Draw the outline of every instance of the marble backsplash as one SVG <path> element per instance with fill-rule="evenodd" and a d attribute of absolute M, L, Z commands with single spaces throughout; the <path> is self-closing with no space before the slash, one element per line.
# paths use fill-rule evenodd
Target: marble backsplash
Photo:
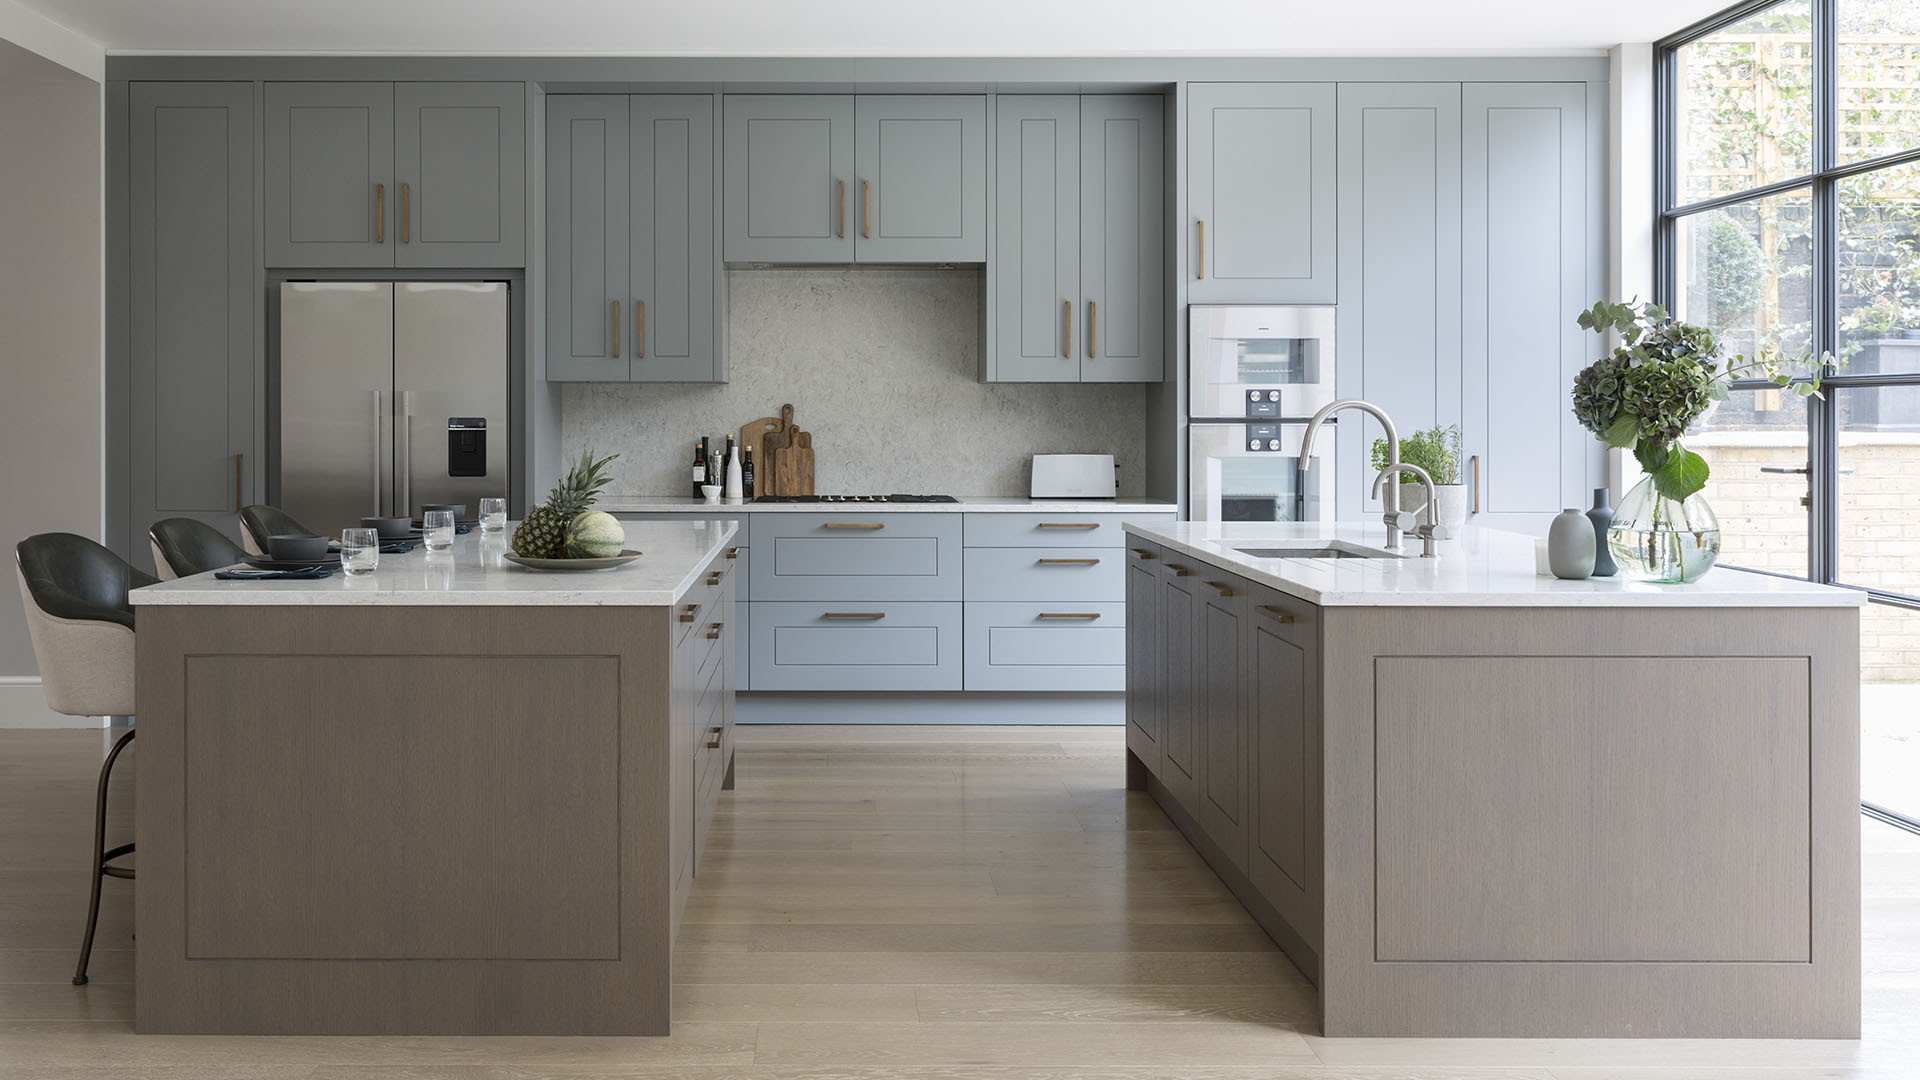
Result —
<path fill-rule="evenodd" d="M 619 452 L 608 494 L 676 495 L 689 493 L 692 443 L 704 434 L 717 439 L 792 402 L 798 426 L 814 435 L 817 491 L 824 493 L 942 493 L 963 496 L 1024 496 L 1028 492 L 1030 456 L 1038 452 L 1113 453 L 1117 461 L 1122 497 L 1144 493 L 1145 395 L 1139 384 L 988 384 L 978 381 L 982 274 L 979 270 L 783 268 L 729 271 L 729 382 L 725 384 L 568 384 L 562 387 L 562 442 L 567 461 L 589 446 L 601 453 Z"/>

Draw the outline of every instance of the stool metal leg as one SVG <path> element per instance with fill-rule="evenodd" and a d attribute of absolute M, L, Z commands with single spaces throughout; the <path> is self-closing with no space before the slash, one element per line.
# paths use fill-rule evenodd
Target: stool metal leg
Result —
<path fill-rule="evenodd" d="M 87 968 L 97 925 L 102 879 L 108 876 L 129 879 L 134 878 L 134 870 L 110 865 L 112 860 L 133 852 L 136 846 L 131 843 L 120 845 L 110 850 L 105 847 L 105 818 L 110 775 L 117 758 L 135 735 L 135 730 L 130 729 L 116 741 L 103 763 L 97 784 L 94 838 L 94 870 L 87 923 L 73 984 L 84 985 L 88 983 Z"/>

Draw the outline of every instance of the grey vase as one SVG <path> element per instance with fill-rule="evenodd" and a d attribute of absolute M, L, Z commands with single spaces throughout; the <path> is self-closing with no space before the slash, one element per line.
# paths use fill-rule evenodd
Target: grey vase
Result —
<path fill-rule="evenodd" d="M 1597 547 L 1596 538 L 1592 524 L 1581 510 L 1572 507 L 1564 510 L 1551 522 L 1549 534 L 1549 567 L 1556 579 L 1581 580 L 1590 577 L 1594 571 Z"/>
<path fill-rule="evenodd" d="M 1596 554 L 1592 577 L 1610 577 L 1615 575 L 1618 569 L 1612 557 L 1608 542 L 1608 534 L 1613 520 L 1614 512 L 1609 502 L 1609 489 L 1602 487 L 1593 490 L 1593 505 L 1584 515 L 1591 521 L 1596 540 Z"/>

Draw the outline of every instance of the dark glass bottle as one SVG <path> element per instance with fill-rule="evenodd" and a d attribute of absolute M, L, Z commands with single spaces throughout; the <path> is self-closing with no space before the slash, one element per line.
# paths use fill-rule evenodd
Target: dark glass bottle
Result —
<path fill-rule="evenodd" d="M 692 469 L 692 496 L 697 499 L 704 498 L 700 488 L 707 483 L 708 467 L 704 439 L 694 444 L 694 457 Z"/>
<path fill-rule="evenodd" d="M 742 468 L 743 496 L 747 501 L 755 498 L 755 484 L 754 463 L 750 446 L 742 449 Z"/>

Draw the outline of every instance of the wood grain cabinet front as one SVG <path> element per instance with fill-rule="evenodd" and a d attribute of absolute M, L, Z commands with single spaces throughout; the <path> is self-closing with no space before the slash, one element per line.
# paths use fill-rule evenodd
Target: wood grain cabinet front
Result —
<path fill-rule="evenodd" d="M 1127 662 L 1125 682 L 1126 744 L 1130 757 L 1139 764 L 1129 766 L 1129 787 L 1144 787 L 1145 776 L 1135 775 L 1138 769 L 1149 775 L 1158 775 L 1162 767 L 1162 729 L 1163 695 L 1160 680 L 1162 674 L 1160 620 L 1158 615 L 1160 552 L 1156 546 L 1128 536 L 1125 603 L 1127 611 Z"/>

